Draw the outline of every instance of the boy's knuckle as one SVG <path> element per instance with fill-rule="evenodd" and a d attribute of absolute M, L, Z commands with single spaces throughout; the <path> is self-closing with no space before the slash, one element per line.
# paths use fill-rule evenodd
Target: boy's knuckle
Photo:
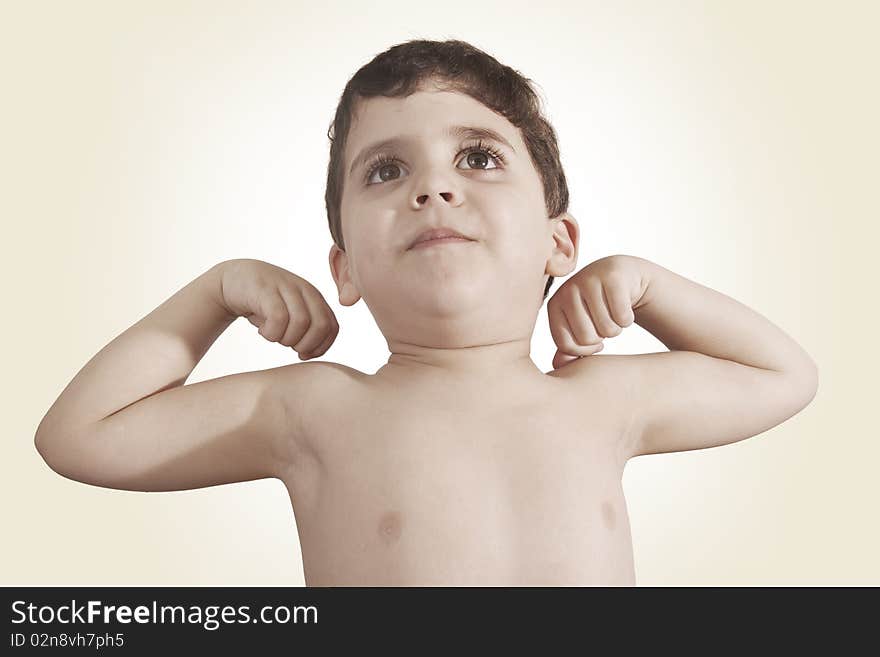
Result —
<path fill-rule="evenodd" d="M 263 297 L 263 305 L 266 310 L 270 312 L 277 313 L 282 310 L 286 310 L 286 305 L 282 299 L 276 294 L 268 294 Z"/>
<path fill-rule="evenodd" d="M 311 319 L 309 314 L 305 312 L 301 313 L 295 313 L 290 319 L 290 323 L 297 331 L 304 332 L 311 326 Z"/>
<path fill-rule="evenodd" d="M 329 332 L 332 328 L 332 323 L 327 318 L 321 317 L 314 320 L 311 326 L 317 331 L 323 333 Z"/>

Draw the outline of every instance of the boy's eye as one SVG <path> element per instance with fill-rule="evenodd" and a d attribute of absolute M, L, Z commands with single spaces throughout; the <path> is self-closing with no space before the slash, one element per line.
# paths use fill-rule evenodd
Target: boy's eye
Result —
<path fill-rule="evenodd" d="M 472 147 L 463 151 L 465 157 L 460 161 L 468 163 L 468 167 L 477 170 L 491 170 L 501 168 L 496 164 L 499 162 L 503 163 L 503 154 L 489 147 Z M 393 174 L 394 170 L 399 170 L 398 159 L 395 155 L 387 156 L 381 153 L 374 161 L 373 165 L 368 170 L 366 184 L 371 185 L 397 179 Z M 378 180 L 374 180 L 374 174 L 379 173 Z M 492 162 L 494 166 L 486 168 Z"/>

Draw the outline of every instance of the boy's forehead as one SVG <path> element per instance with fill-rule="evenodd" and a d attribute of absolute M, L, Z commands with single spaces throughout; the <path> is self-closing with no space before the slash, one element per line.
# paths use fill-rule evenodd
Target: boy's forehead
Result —
<path fill-rule="evenodd" d="M 432 90 L 419 90 L 405 97 L 388 97 L 380 96 L 363 99 L 359 99 L 354 108 L 351 135 L 360 132 L 376 137 L 393 135 L 378 135 L 375 130 L 392 130 L 396 128 L 417 127 L 426 121 L 448 119 L 467 119 L 488 122 L 500 127 L 510 129 L 514 128 L 505 117 L 495 112 L 474 98 L 461 92 Z"/>
<path fill-rule="evenodd" d="M 348 162 L 354 164 L 355 155 L 371 144 L 403 137 L 418 137 L 441 139 L 451 135 L 450 128 L 457 126 L 467 126 L 485 129 L 495 133 L 515 151 L 519 151 L 521 142 L 518 129 L 506 119 L 469 95 L 453 91 L 421 90 L 401 99 L 381 96 L 358 100 L 354 108 L 352 124 L 347 141 Z"/>

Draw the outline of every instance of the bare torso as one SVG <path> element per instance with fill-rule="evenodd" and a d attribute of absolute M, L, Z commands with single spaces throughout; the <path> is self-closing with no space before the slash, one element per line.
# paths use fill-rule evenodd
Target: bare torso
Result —
<path fill-rule="evenodd" d="M 620 443 L 624 422 L 610 382 L 582 375 L 575 381 L 576 363 L 518 384 L 506 382 L 489 390 L 442 389 L 438 386 L 400 385 L 329 362 L 318 385 L 327 387 L 296 460 L 283 477 L 292 501 L 302 549 L 305 578 L 308 586 L 631 586 L 635 584 L 631 534 L 621 482 L 625 460 Z"/>

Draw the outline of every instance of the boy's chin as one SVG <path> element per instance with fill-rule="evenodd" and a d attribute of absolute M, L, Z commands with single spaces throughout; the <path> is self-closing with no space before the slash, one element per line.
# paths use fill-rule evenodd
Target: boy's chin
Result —
<path fill-rule="evenodd" d="M 448 307 L 467 306 L 483 302 L 485 296 L 480 290 L 480 282 L 470 277 L 461 276 L 451 280 L 447 277 L 432 281 L 428 280 L 410 281 L 402 295 L 409 298 L 411 303 L 419 305 L 442 305 Z"/>

